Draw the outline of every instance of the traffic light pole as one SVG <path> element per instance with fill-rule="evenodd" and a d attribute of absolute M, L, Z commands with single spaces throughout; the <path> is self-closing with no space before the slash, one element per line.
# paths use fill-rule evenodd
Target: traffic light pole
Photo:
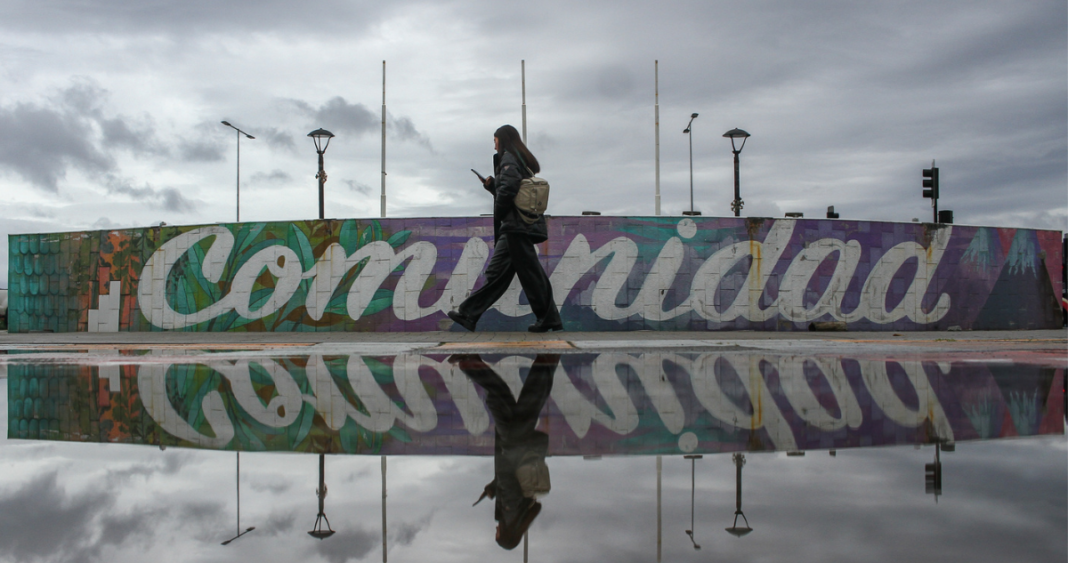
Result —
<path fill-rule="evenodd" d="M 938 205 L 939 193 L 940 188 L 939 183 L 939 170 L 935 164 L 935 160 L 932 160 L 932 164 L 930 169 L 923 169 L 922 174 L 924 179 L 922 183 L 923 188 L 923 197 L 932 199 L 933 215 L 933 223 L 939 223 Z"/>

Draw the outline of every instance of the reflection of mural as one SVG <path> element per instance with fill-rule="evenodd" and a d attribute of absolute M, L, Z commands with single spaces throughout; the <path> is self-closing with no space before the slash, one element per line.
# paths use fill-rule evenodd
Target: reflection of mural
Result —
<path fill-rule="evenodd" d="M 575 354 L 562 356 L 541 426 L 550 436 L 549 452 L 556 455 L 629 454 L 842 448 L 1063 433 L 1063 369 L 1017 365 L 875 360 L 717 352 L 713 353 Z M 489 455 L 493 450 L 492 420 L 478 387 L 446 356 L 407 355 L 378 357 L 317 355 L 254 359 L 197 359 L 193 363 L 84 366 L 11 363 L 9 367 L 9 438 L 172 445 L 231 450 L 357 453 Z M 482 356 L 517 395 L 534 358 L 524 356 Z"/>
<path fill-rule="evenodd" d="M 814 321 L 844 321 L 853 330 L 915 330 L 961 328 L 1058 328 L 1061 248 L 1060 232 L 939 225 L 792 219 L 563 217 L 550 220 L 550 241 L 539 246 L 568 330 L 708 330 L 723 329 L 804 330 Z M 440 322 L 475 286 L 489 257 L 492 226 L 488 218 L 435 218 L 257 223 L 9 236 L 10 330 L 97 331 L 195 330 L 200 331 L 392 331 L 437 330 Z M 525 328 L 530 313 L 517 283 L 479 325 L 485 330 Z"/>

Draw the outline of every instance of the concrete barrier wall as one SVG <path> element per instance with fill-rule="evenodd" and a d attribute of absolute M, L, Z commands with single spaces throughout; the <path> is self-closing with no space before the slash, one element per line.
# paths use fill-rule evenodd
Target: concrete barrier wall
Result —
<path fill-rule="evenodd" d="M 1038 329 L 1060 327 L 1061 232 L 1042 230 L 860 221 L 751 218 L 608 217 L 551 217 L 549 241 L 538 246 L 568 330 L 808 330 L 813 322 L 838 321 L 852 330 Z M 9 330 L 14 331 L 415 331 L 456 329 L 445 315 L 478 285 L 492 249 L 492 219 L 461 217 L 310 221 L 173 226 L 110 231 L 11 235 L 9 239 Z M 479 330 L 523 330 L 534 319 L 516 281 L 504 298 L 480 320 Z"/>

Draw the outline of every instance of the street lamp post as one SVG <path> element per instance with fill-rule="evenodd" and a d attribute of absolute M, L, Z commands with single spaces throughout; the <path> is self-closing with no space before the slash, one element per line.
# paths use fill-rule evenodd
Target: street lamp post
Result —
<path fill-rule="evenodd" d="M 250 135 L 226 121 L 224 120 L 222 124 L 235 130 L 237 141 L 237 163 L 236 167 L 237 171 L 236 190 L 236 221 L 240 223 L 240 140 L 242 135 L 249 139 L 255 139 L 255 136 Z"/>
<path fill-rule="evenodd" d="M 325 455 L 320 453 L 319 460 L 319 486 L 316 491 L 318 499 L 318 514 L 313 529 L 307 533 L 320 540 L 330 537 L 335 533 L 330 526 L 329 521 L 325 514 L 324 503 L 327 493 L 327 488 L 325 482 Z M 322 525 L 325 521 L 326 529 L 324 530 Z"/>
<path fill-rule="evenodd" d="M 238 450 L 236 460 L 236 480 L 237 484 L 236 488 L 237 494 L 237 533 L 234 537 L 222 542 L 221 545 L 226 545 L 255 529 L 255 527 L 249 527 L 243 531 L 241 530 L 240 521 L 240 453 Z"/>
<path fill-rule="evenodd" d="M 684 211 L 683 215 L 699 215 L 694 210 L 693 173 L 692 142 L 692 122 L 698 117 L 698 113 L 692 113 L 690 121 L 682 133 L 689 135 L 689 150 L 690 172 L 690 209 L 688 213 Z"/>
<path fill-rule="evenodd" d="M 734 212 L 735 217 L 740 216 L 740 211 L 743 206 L 743 202 L 740 196 L 739 167 L 739 155 L 743 148 L 746 140 L 751 135 L 743 130 L 736 128 L 724 133 L 723 137 L 730 138 L 732 145 L 732 150 L 734 157 L 734 198 L 731 207 Z M 742 138 L 741 146 L 735 146 L 735 139 Z"/>
<path fill-rule="evenodd" d="M 330 132 L 321 128 L 307 134 L 313 139 L 318 156 L 318 172 L 316 176 L 319 186 L 319 219 L 325 219 L 324 206 L 324 186 L 327 176 L 324 170 L 324 161 L 323 156 L 329 144 L 330 140 L 334 135 Z M 325 139 L 325 144 L 322 140 Z"/>
<path fill-rule="evenodd" d="M 704 457 L 701 455 L 685 455 L 684 459 L 691 459 L 691 529 L 685 531 L 690 538 L 695 550 L 700 550 L 701 546 L 696 543 L 695 536 L 694 516 L 695 494 L 695 461 Z"/>
<path fill-rule="evenodd" d="M 734 521 L 732 527 L 726 528 L 727 532 L 739 538 L 751 533 L 752 529 L 749 525 L 747 519 L 742 510 L 742 468 L 746 462 L 744 454 L 738 453 L 734 453 L 732 459 L 736 467 L 736 510 L 734 514 Z M 738 516 L 742 516 L 745 526 L 741 527 L 737 525 L 737 520 Z"/>

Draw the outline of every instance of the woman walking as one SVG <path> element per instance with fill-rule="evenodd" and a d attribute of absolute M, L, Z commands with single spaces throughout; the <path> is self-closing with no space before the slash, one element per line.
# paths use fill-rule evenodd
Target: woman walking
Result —
<path fill-rule="evenodd" d="M 514 276 L 518 276 L 537 321 L 528 327 L 529 332 L 543 332 L 563 329 L 562 323 L 549 279 L 538 260 L 534 245 L 547 240 L 547 228 L 544 215 L 540 216 L 536 222 L 528 224 L 518 214 L 514 201 L 522 180 L 540 172 L 540 164 L 522 141 L 517 130 L 512 125 L 503 125 L 494 134 L 494 175 L 485 179 L 483 187 L 494 196 L 494 253 L 487 267 L 485 284 L 469 296 L 456 310 L 448 313 L 450 318 L 469 331 L 474 331 L 480 316 L 506 292 Z"/>

